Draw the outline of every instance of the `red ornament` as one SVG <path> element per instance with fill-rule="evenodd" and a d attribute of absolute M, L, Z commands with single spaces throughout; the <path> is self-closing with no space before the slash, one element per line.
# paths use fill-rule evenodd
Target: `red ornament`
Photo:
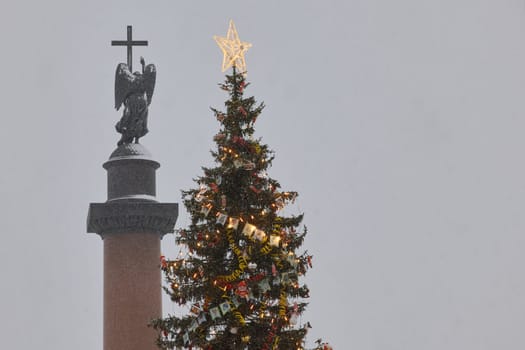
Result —
<path fill-rule="evenodd" d="M 241 146 L 247 146 L 247 144 L 246 140 L 241 137 L 237 136 L 233 136 L 232 139 L 233 142 Z"/>
<path fill-rule="evenodd" d="M 164 255 L 161 255 L 160 258 L 161 265 L 162 269 L 166 269 L 168 265 Z"/>
<path fill-rule="evenodd" d="M 248 291 L 247 285 L 245 281 L 242 281 L 238 283 L 235 293 L 236 294 L 241 297 L 248 297 L 249 292 Z"/>
<path fill-rule="evenodd" d="M 243 80 L 239 85 L 240 85 L 238 91 L 239 93 L 243 93 L 244 87 L 245 89 L 246 84 Z"/>
<path fill-rule="evenodd" d="M 238 109 L 241 114 L 243 114 L 243 116 L 247 116 L 247 111 L 241 106 L 240 105 L 239 109 Z"/>
<path fill-rule="evenodd" d="M 258 282 L 262 280 L 265 276 L 265 273 L 261 273 L 259 274 L 258 274 L 250 278 L 249 280 L 254 282 Z"/>
<path fill-rule="evenodd" d="M 218 186 L 217 184 L 213 183 L 212 183 L 209 185 L 213 192 L 217 193 L 219 191 Z"/>

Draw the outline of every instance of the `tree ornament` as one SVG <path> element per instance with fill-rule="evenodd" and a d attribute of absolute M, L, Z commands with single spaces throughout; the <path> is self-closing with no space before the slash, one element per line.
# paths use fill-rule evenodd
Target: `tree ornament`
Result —
<path fill-rule="evenodd" d="M 212 208 L 212 205 L 208 204 L 204 205 L 203 205 L 201 209 L 201 213 L 204 214 L 205 218 L 209 214 Z"/>
<path fill-rule="evenodd" d="M 197 303 L 196 303 L 191 306 L 190 312 L 195 315 L 199 315 L 199 313 L 203 310 L 199 307 L 201 306 Z"/>
<path fill-rule="evenodd" d="M 277 276 L 277 269 L 274 263 L 273 262 L 271 268 L 272 276 L 276 277 L 274 276 Z"/>
<path fill-rule="evenodd" d="M 213 321 L 221 317 L 221 314 L 218 307 L 214 307 L 210 309 L 210 315 Z"/>
<path fill-rule="evenodd" d="M 295 326 L 297 323 L 299 315 L 296 313 L 292 313 L 289 319 L 289 321 L 290 325 Z"/>
<path fill-rule="evenodd" d="M 216 221 L 218 225 L 224 226 L 227 220 L 228 216 L 226 214 L 222 213 L 218 213 L 217 217 L 217 221 Z"/>
<path fill-rule="evenodd" d="M 225 301 L 219 305 L 221 311 L 223 315 L 225 315 L 232 310 L 231 309 L 229 302 Z"/>
<path fill-rule="evenodd" d="M 188 344 L 190 340 L 188 332 L 186 332 L 183 336 L 183 341 L 184 345 L 187 345 Z"/>
<path fill-rule="evenodd" d="M 232 142 L 240 146 L 245 147 L 247 146 L 247 142 L 241 137 L 236 135 L 232 137 Z M 238 108 L 242 108 L 242 105 L 241 107 Z"/>
<path fill-rule="evenodd" d="M 166 269 L 168 266 L 168 264 L 166 260 L 164 255 L 161 255 L 160 257 L 161 267 L 162 269 Z"/>
<path fill-rule="evenodd" d="M 251 238 L 257 229 L 254 225 L 247 223 L 244 226 L 242 233 L 249 238 Z"/>
<path fill-rule="evenodd" d="M 284 209 L 285 205 L 285 203 L 283 199 L 283 198 L 280 197 L 276 199 L 275 203 L 277 210 L 281 210 Z"/>
<path fill-rule="evenodd" d="M 245 281 L 240 281 L 242 282 L 239 282 L 235 291 L 235 294 L 243 298 L 247 298 L 249 293 L 248 290 L 247 285 Z"/>
<path fill-rule="evenodd" d="M 240 92 L 238 93 L 243 93 L 244 89 L 246 85 L 246 84 L 243 80 L 239 85 L 238 91 Z"/>
<path fill-rule="evenodd" d="M 239 106 L 239 108 L 238 109 L 241 114 L 245 117 L 246 117 L 248 113 L 244 108 L 243 106 Z"/>
<path fill-rule="evenodd" d="M 233 163 L 234 167 L 238 169 L 239 168 L 241 168 L 244 164 L 244 162 L 240 159 L 234 159 Z"/>
<path fill-rule="evenodd" d="M 249 43 L 240 41 L 233 21 L 231 19 L 230 22 L 229 27 L 226 38 L 222 37 L 214 36 L 215 41 L 216 41 L 223 53 L 222 72 L 226 71 L 230 67 L 235 67 L 243 74 L 246 70 L 246 64 L 244 56 L 246 52 L 252 45 Z"/>
<path fill-rule="evenodd" d="M 195 200 L 198 202 L 200 202 L 204 199 L 204 195 L 207 190 L 207 187 L 204 185 L 200 185 L 200 186 L 199 190 L 195 196 Z"/>
<path fill-rule="evenodd" d="M 270 235 L 270 238 L 269 243 L 271 246 L 278 247 L 281 239 L 281 237 L 277 235 Z"/>
<path fill-rule="evenodd" d="M 241 338 L 242 342 L 247 343 L 249 342 L 251 338 L 250 335 L 245 335 L 247 336 L 244 336 Z"/>
<path fill-rule="evenodd" d="M 263 230 L 257 229 L 256 229 L 254 233 L 254 238 L 259 241 L 261 242 L 265 240 L 266 238 L 266 234 Z"/>
<path fill-rule="evenodd" d="M 228 224 L 228 228 L 235 230 L 237 229 L 239 224 L 239 220 L 238 218 L 234 218 L 230 217 L 229 220 Z"/>

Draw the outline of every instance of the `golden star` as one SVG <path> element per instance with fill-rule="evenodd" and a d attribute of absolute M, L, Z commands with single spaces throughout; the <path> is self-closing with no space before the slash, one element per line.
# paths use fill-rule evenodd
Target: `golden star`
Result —
<path fill-rule="evenodd" d="M 223 57 L 222 70 L 223 72 L 230 67 L 235 67 L 242 73 L 246 73 L 246 64 L 245 60 L 244 55 L 248 49 L 253 45 L 246 42 L 240 42 L 233 20 L 230 20 L 229 27 L 226 38 L 222 37 L 214 36 L 215 41 L 216 41 L 223 53 Z"/>

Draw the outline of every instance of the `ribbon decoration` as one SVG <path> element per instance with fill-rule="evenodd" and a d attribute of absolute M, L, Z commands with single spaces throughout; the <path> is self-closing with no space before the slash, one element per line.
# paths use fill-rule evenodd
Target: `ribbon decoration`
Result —
<path fill-rule="evenodd" d="M 239 263 L 239 267 L 229 275 L 218 276 L 218 280 L 219 279 L 226 282 L 232 282 L 239 278 L 244 272 L 248 264 L 239 247 L 235 243 L 231 229 L 227 229 L 226 233 L 228 241 L 232 250 L 237 257 Z"/>
<path fill-rule="evenodd" d="M 273 343 L 272 350 L 277 350 L 278 348 L 279 343 L 280 339 L 280 336 L 276 336 Z"/>
<path fill-rule="evenodd" d="M 287 309 L 287 296 L 285 290 L 281 290 L 279 305 L 279 315 L 281 318 L 285 318 L 286 317 Z"/>
<path fill-rule="evenodd" d="M 233 314 L 237 320 L 238 320 L 242 327 L 243 326 L 245 325 L 245 320 L 241 313 L 236 309 L 234 309 Z"/>

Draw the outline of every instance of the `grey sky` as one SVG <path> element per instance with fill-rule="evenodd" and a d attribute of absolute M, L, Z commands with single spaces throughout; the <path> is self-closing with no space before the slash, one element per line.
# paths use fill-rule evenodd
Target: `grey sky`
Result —
<path fill-rule="evenodd" d="M 207 1 L 45 1 L 4 1 L 0 14 L 3 78 L 1 86 L 3 170 L 0 174 L 1 212 L 3 239 L 0 249 L 2 284 L 0 292 L 0 335 L 5 349 L 100 349 L 102 345 L 102 242 L 98 236 L 85 234 L 88 203 L 105 201 L 105 171 L 101 167 L 119 140 L 113 127 L 120 114 L 112 109 L 115 65 L 125 61 L 125 48 L 110 47 L 110 40 L 124 39 L 126 25 L 132 23 L 136 40 L 149 40 L 149 47 L 134 49 L 136 68 L 140 54 L 158 67 L 157 85 L 150 111 L 150 133 L 141 140 L 161 164 L 158 174 L 158 197 L 163 201 L 180 201 L 180 190 L 189 188 L 203 165 L 211 164 L 212 137 L 219 127 L 208 107 L 220 107 L 227 96 L 216 85 L 224 79 L 220 69 L 222 56 L 211 36 L 226 34 L 229 18 L 234 19 L 241 39 L 254 44 L 246 56 L 251 94 L 268 105 L 256 124 L 257 134 L 277 152 L 270 174 L 286 188 L 301 193 L 293 212 L 304 212 L 309 234 L 304 247 L 314 255 L 314 267 L 305 278 L 313 296 L 303 321 L 310 320 L 313 326 L 308 338 L 310 343 L 322 336 L 338 349 L 381 350 L 525 349 L 525 234 L 525 168 L 523 160 L 525 120 L 525 2 L 516 0 Z M 162 242 L 166 255 L 177 254 L 171 235 Z M 188 224 L 182 212 L 177 227 Z M 173 310 L 165 301 L 165 311 Z"/>

